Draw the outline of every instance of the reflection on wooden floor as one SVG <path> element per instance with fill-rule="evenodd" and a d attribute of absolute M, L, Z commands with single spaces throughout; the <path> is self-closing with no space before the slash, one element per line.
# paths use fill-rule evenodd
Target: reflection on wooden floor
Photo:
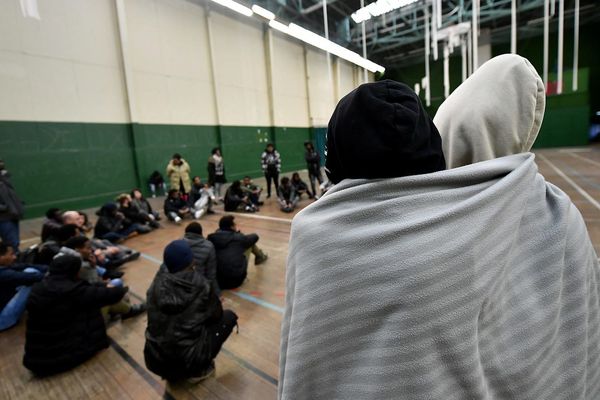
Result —
<path fill-rule="evenodd" d="M 224 307 L 232 309 L 239 315 L 240 334 L 232 334 L 216 361 L 216 376 L 198 385 L 168 385 L 145 368 L 143 357 L 145 315 L 112 325 L 108 330 L 112 343 L 109 348 L 73 371 L 45 379 L 35 379 L 22 365 L 24 334 L 24 323 L 0 335 L 0 399 L 159 399 L 275 399 L 277 391 L 279 333 L 284 301 L 285 262 L 287 254 L 291 215 L 281 213 L 272 197 L 257 215 L 237 216 L 238 227 L 245 233 L 256 232 L 260 237 L 259 245 L 269 254 L 269 261 L 257 267 L 251 262 L 247 281 L 238 291 L 225 291 Z M 542 150 L 536 151 L 539 170 L 548 180 L 567 192 L 584 216 L 596 251 L 600 252 L 600 148 L 589 147 L 582 149 Z M 135 237 L 125 244 L 142 252 L 143 256 L 123 267 L 126 282 L 130 287 L 134 301 L 142 301 L 160 262 L 164 246 L 171 240 L 182 237 L 185 224 L 178 226 L 164 221 L 163 228 L 148 235 Z M 22 222 L 22 235 L 26 245 L 32 244 L 39 235 L 41 219 Z M 201 221 L 205 234 L 215 231 L 221 213 L 204 217 Z M 306 199 L 301 202 L 301 208 L 312 202 Z M 160 209 L 161 198 L 152 201 Z"/>

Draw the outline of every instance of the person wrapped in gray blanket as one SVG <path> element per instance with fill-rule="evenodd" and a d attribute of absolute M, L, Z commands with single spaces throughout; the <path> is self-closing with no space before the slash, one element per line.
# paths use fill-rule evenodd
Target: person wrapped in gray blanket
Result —
<path fill-rule="evenodd" d="M 352 160 L 359 152 L 387 159 L 390 151 L 396 151 L 398 163 L 411 156 L 424 161 L 428 151 L 439 143 L 436 137 L 423 147 L 417 146 L 424 133 L 419 121 L 425 113 L 413 93 L 386 81 L 363 85 L 341 100 L 329 124 L 327 171 L 335 185 L 320 200 L 301 211 L 293 220 L 286 276 L 286 305 L 282 324 L 279 385 L 279 399 L 437 399 L 600 399 L 600 310 L 598 262 L 583 219 L 567 195 L 539 174 L 530 149 L 540 129 L 545 105 L 544 86 L 535 69 L 522 57 L 504 54 L 485 63 L 442 104 L 436 116 L 449 169 L 420 175 L 418 168 L 404 175 L 376 170 L 385 165 L 376 160 L 362 172 Z M 346 129 L 350 116 L 371 125 L 361 141 L 359 130 Z M 387 117 L 376 113 L 387 106 Z M 386 85 L 374 98 L 369 94 Z M 408 129 L 412 120 L 415 130 Z"/>

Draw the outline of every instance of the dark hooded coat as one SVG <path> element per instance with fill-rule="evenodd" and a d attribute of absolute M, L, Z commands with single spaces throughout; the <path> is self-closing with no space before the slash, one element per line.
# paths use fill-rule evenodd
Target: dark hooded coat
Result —
<path fill-rule="evenodd" d="M 117 210 L 116 204 L 112 203 L 107 203 L 96 213 L 99 217 L 96 223 L 94 230 L 94 237 L 101 238 L 108 233 L 113 232 L 118 232 L 125 227 L 125 222 L 123 218 L 119 218 L 115 213 Z"/>
<path fill-rule="evenodd" d="M 146 365 L 149 370 L 168 380 L 178 380 L 200 375 L 211 363 L 211 339 L 206 327 L 221 318 L 223 311 L 220 301 L 207 279 L 196 271 L 186 270 L 171 274 L 163 264 L 159 270 L 147 293 L 148 319 L 144 352 Z"/>
<path fill-rule="evenodd" d="M 215 248 L 217 259 L 217 281 L 221 289 L 230 289 L 238 287 L 243 283 L 247 275 L 248 261 L 244 254 L 244 252 L 256 244 L 259 239 L 258 235 L 254 234 L 244 234 L 243 233 L 220 229 L 208 236 L 207 239 L 212 242 Z"/>
<path fill-rule="evenodd" d="M 81 258 L 72 256 L 61 256 L 52 261 L 49 268 L 49 275 L 41 282 L 34 285 L 27 304 L 28 317 L 27 321 L 25 349 L 23 364 L 34 373 L 41 376 L 58 373 L 71 369 L 87 360 L 100 350 L 108 346 L 105 323 L 100 311 L 101 307 L 116 303 L 123 298 L 128 289 L 121 287 L 107 287 L 102 284 L 92 285 L 77 278 L 77 274 L 81 266 Z"/>

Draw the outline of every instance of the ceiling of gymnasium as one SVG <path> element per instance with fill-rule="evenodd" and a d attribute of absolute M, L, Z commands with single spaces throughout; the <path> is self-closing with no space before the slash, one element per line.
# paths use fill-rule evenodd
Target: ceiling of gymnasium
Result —
<path fill-rule="evenodd" d="M 388 68 L 399 67 L 423 60 L 425 27 L 424 18 L 424 5 L 432 3 L 427 0 L 419 0 L 414 3 L 365 22 L 367 51 L 367 58 Z M 275 13 L 277 20 L 284 23 L 293 22 L 324 36 L 323 4 L 321 0 L 235 0 L 246 5 L 257 4 Z M 350 15 L 361 7 L 361 0 L 327 0 L 328 23 L 330 39 L 343 46 L 362 54 L 362 26 L 353 21 Z M 505 42 L 510 41 L 511 11 L 511 0 L 480 0 L 480 29 L 490 28 L 492 43 Z M 544 0 L 517 0 L 517 21 L 519 38 L 542 35 L 543 31 L 543 18 Z M 442 10 L 442 28 L 471 20 L 472 0 L 444 0 Z M 600 22 L 600 0 L 580 0 L 580 25 L 596 22 Z M 565 0 L 565 30 L 573 26 L 573 18 L 574 0 Z M 559 0 L 550 0 L 554 14 L 551 20 L 550 29 L 556 31 Z M 365 0 L 364 4 L 368 5 L 376 0 Z"/>

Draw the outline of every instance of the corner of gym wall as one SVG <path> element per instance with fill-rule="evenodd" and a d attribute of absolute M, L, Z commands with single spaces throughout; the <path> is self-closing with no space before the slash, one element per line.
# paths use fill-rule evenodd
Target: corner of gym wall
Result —
<path fill-rule="evenodd" d="M 26 18 L 22 15 L 18 0 L 0 1 L 0 157 L 4 159 L 12 175 L 13 184 L 26 205 L 26 216 L 41 215 L 48 207 L 55 206 L 65 208 L 95 205 L 134 185 L 136 181 L 130 147 L 130 132 L 118 43 L 118 33 L 113 2 L 102 0 L 77 1 L 61 0 L 39 3 L 41 20 Z"/>

